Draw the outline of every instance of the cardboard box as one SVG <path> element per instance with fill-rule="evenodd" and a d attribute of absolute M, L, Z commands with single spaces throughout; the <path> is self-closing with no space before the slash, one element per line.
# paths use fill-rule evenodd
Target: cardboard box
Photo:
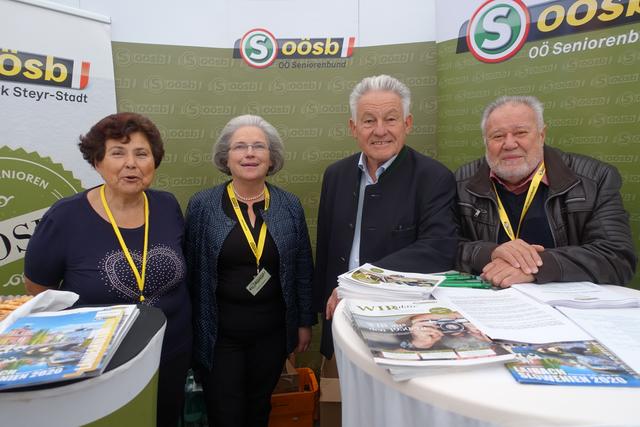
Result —
<path fill-rule="evenodd" d="M 278 382 L 272 394 L 288 393 L 295 392 L 299 391 L 299 383 L 300 381 L 298 372 L 291 361 L 287 359 L 284 367 Z"/>
<path fill-rule="evenodd" d="M 338 373 L 335 356 L 331 359 L 323 359 L 321 369 L 319 406 L 320 418 L 320 427 L 341 427 L 341 397 Z"/>
<path fill-rule="evenodd" d="M 318 390 L 318 384 L 315 375 L 311 369 L 307 368 L 297 368 L 298 378 L 298 392 L 272 394 L 271 401 L 272 408 L 269 420 L 269 427 L 313 427 L 313 417 L 316 405 Z"/>

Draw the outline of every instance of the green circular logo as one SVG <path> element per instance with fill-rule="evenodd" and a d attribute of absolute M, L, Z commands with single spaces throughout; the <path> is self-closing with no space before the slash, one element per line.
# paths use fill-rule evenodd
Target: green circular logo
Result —
<path fill-rule="evenodd" d="M 530 17 L 527 7 L 519 0 L 489 0 L 479 7 L 474 13 L 468 24 L 467 33 L 467 44 L 470 51 L 478 60 L 489 63 L 501 62 L 516 54 L 526 42 L 530 26 Z"/>
<path fill-rule="evenodd" d="M 278 53 L 278 43 L 276 38 L 267 30 L 258 28 L 248 31 L 242 38 L 240 42 L 240 55 L 247 64 L 255 68 L 265 68 L 271 65 L 277 57 Z"/>
<path fill-rule="evenodd" d="M 53 162 L 48 158 L 41 157 L 35 152 L 29 153 L 22 149 L 13 150 L 3 145 L 0 149 L 0 294 L 8 294 L 23 293 L 23 261 L 28 241 L 41 217 L 52 204 L 62 198 L 76 193 L 82 190 L 81 182 L 74 177 L 72 173 L 64 170 L 62 166 Z"/>

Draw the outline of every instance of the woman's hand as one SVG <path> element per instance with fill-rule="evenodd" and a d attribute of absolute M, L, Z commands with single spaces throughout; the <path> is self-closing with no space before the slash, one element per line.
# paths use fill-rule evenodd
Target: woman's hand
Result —
<path fill-rule="evenodd" d="M 310 346 L 312 334 L 312 330 L 311 327 L 298 327 L 298 344 L 295 350 L 296 354 L 297 353 L 303 352 L 308 350 Z"/>

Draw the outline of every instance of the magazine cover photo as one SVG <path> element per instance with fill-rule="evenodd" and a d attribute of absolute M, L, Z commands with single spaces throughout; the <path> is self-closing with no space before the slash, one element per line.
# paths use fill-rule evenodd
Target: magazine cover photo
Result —
<path fill-rule="evenodd" d="M 545 344 L 532 344 L 512 343 L 506 344 L 516 356 L 517 360 L 506 365 L 512 375 L 518 382 L 532 384 L 576 385 L 591 386 L 624 387 L 640 387 L 640 375 L 633 370 L 600 343 L 596 341 L 579 341 L 575 342 L 564 342 Z"/>
<path fill-rule="evenodd" d="M 454 309 L 436 301 L 425 301 L 405 304 L 389 304 L 390 310 L 372 310 L 367 304 L 355 304 L 352 314 L 354 323 L 375 357 L 387 359 L 414 360 L 456 360 L 509 354 L 509 352 L 493 341 Z M 378 303 L 378 308 L 384 306 Z"/>

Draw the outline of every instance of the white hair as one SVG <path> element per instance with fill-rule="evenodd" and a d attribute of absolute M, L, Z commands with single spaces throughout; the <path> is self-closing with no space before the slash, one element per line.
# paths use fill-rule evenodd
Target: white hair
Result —
<path fill-rule="evenodd" d="M 349 102 L 352 118 L 355 121 L 357 117 L 357 105 L 361 97 L 371 91 L 390 91 L 396 93 L 401 99 L 403 111 L 403 118 L 406 119 L 410 113 L 411 99 L 411 93 L 408 87 L 403 83 L 397 79 L 388 75 L 369 76 L 362 80 L 355 86 L 350 95 Z"/>

